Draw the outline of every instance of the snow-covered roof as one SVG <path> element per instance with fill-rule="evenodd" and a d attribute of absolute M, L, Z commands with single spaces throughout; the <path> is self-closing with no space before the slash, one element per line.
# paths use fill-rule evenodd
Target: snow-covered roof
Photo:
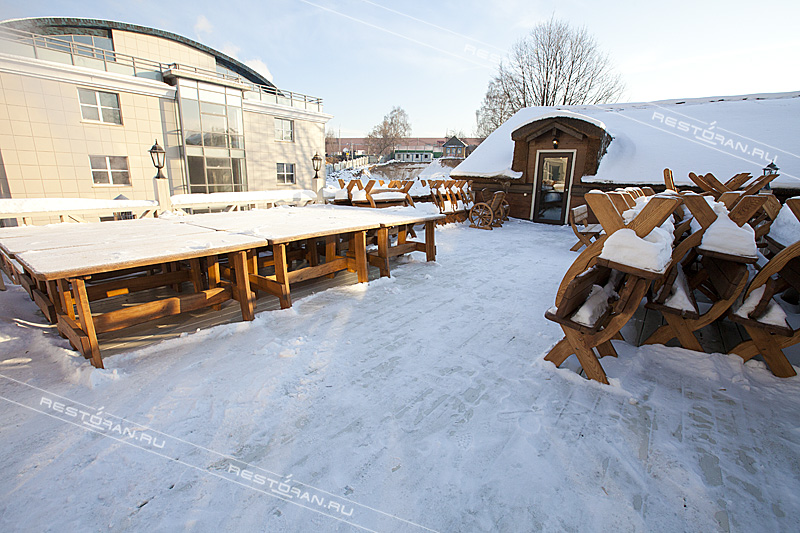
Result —
<path fill-rule="evenodd" d="M 584 182 L 640 183 L 663 183 L 662 172 L 664 168 L 672 168 L 677 185 L 691 185 L 688 173 L 712 173 L 723 181 L 740 172 L 761 175 L 763 167 L 773 160 L 780 169 L 780 176 L 772 182 L 772 186 L 792 188 L 800 187 L 800 156 L 796 155 L 800 146 L 800 92 L 793 92 L 634 103 L 575 106 L 533 107 L 521 109 L 496 130 L 463 162 L 452 171 L 452 177 L 497 177 L 520 178 L 522 173 L 511 170 L 514 148 L 511 134 L 520 127 L 539 120 L 556 117 L 578 118 L 604 128 L 613 139 L 601 161 L 596 175 L 582 178 Z"/>

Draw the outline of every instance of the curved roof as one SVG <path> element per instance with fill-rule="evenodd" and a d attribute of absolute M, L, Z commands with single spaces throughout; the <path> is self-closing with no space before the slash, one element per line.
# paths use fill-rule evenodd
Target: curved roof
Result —
<path fill-rule="evenodd" d="M 214 56 L 226 67 L 254 83 L 271 87 L 276 86 L 252 68 L 225 54 L 193 40 L 171 32 L 127 23 L 96 19 L 61 17 L 33 17 L 0 21 L 0 26 L 42 34 L 45 28 L 83 28 L 87 29 L 116 30 L 138 33 L 170 40 L 196 49 Z"/>

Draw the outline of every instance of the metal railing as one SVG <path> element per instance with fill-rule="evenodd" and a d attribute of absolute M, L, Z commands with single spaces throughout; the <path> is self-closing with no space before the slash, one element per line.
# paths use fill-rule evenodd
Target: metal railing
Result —
<path fill-rule="evenodd" d="M 188 65 L 173 63 L 167 64 L 122 53 L 62 39 L 58 36 L 42 35 L 6 27 L 0 27 L 0 52 L 9 54 L 113 72 L 163 81 L 164 72 L 171 70 L 182 70 L 202 74 L 207 77 L 236 82 L 245 86 L 244 93 L 245 98 L 307 110 L 323 112 L 323 99 L 267 86 L 255 84 L 241 77 Z"/>

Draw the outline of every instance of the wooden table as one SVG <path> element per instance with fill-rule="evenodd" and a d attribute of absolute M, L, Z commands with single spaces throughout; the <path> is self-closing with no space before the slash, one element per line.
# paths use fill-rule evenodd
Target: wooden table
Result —
<path fill-rule="evenodd" d="M 162 231 L 155 231 L 146 223 L 137 237 L 132 230 L 124 239 L 102 241 L 96 244 L 86 244 L 86 234 L 97 232 L 100 226 L 113 235 L 117 222 L 70 225 L 70 232 L 78 244 L 74 246 L 69 241 L 59 248 L 35 249 L 16 253 L 15 258 L 36 283 L 34 300 L 41 306 L 52 306 L 59 332 L 96 367 L 103 368 L 97 337 L 99 333 L 114 331 L 148 321 L 223 303 L 231 299 L 239 300 L 244 320 L 254 319 L 254 296 L 245 273 L 247 252 L 263 244 L 263 240 L 253 237 L 198 228 L 181 228 L 166 222 L 158 226 L 163 230 L 174 230 L 177 235 Z M 92 314 L 90 301 L 147 288 L 178 283 L 187 279 L 192 282 L 194 293 L 156 300 L 99 314 Z M 138 268 L 155 267 L 175 261 L 187 261 L 191 269 L 181 272 L 165 272 L 151 276 L 120 279 L 113 282 L 117 290 L 109 291 L 107 286 L 87 287 L 86 282 L 96 276 Z M 236 273 L 234 283 L 220 280 L 217 259 L 220 254 L 227 254 L 231 267 Z M 6 249 L 24 249 L 24 237 L 0 238 Z M 35 247 L 42 236 L 30 236 L 30 243 Z M 45 226 L 31 229 L 47 231 Z M 39 288 L 47 288 L 44 295 Z"/>
<path fill-rule="evenodd" d="M 103 368 L 97 337 L 99 333 L 114 331 L 144 322 L 223 303 L 233 298 L 240 303 L 243 319 L 252 320 L 254 316 L 254 288 L 279 297 L 282 309 L 291 306 L 290 284 L 332 274 L 342 270 L 357 271 L 359 283 L 368 281 L 368 263 L 377 266 L 384 277 L 389 275 L 389 258 L 414 251 L 424 251 L 429 262 L 435 260 L 434 223 L 442 215 L 421 213 L 416 210 L 368 210 L 357 208 L 325 206 L 310 206 L 302 208 L 276 208 L 271 210 L 208 214 L 156 219 L 142 219 L 92 224 L 61 224 L 0 230 L 0 253 L 7 262 L 14 260 L 21 266 L 20 278 L 33 299 L 62 335 L 97 367 Z M 97 314 L 92 312 L 90 302 L 132 292 L 170 285 L 178 288 L 182 282 L 192 282 L 193 293 L 174 296 Z M 305 244 L 309 266 L 290 272 L 287 247 L 293 243 Z M 275 274 L 259 274 L 258 249 L 271 251 Z M 426 242 L 409 241 L 407 237 L 408 228 L 418 223 L 426 224 Z M 367 231 L 376 231 L 379 250 L 367 253 Z M 392 247 L 389 241 L 389 230 L 398 227 L 398 243 Z M 346 254 L 337 253 L 341 239 L 348 242 Z M 219 255 L 228 255 L 228 268 L 219 265 Z M 319 262 L 318 245 L 323 244 L 325 261 Z M 189 269 L 167 267 L 188 262 Z"/>
<path fill-rule="evenodd" d="M 414 251 L 424 251 L 428 261 L 435 261 L 434 222 L 443 216 L 436 214 L 422 214 L 414 210 L 368 210 L 351 207 L 314 205 L 301 208 L 280 208 L 263 211 L 193 215 L 177 219 L 180 223 L 228 232 L 245 234 L 264 239 L 271 249 L 275 272 L 272 276 L 258 274 L 258 257 L 252 252 L 248 258 L 250 283 L 258 289 L 278 297 L 283 309 L 292 306 L 290 284 L 334 274 L 343 270 L 356 271 L 359 282 L 366 282 L 368 278 L 367 264 L 372 264 L 380 269 L 382 276 L 389 276 L 388 258 Z M 309 266 L 289 272 L 288 245 L 301 242 L 306 248 Z M 407 227 L 416 223 L 426 223 L 426 243 L 407 241 Z M 367 254 L 366 247 L 367 232 L 373 230 L 378 233 L 378 251 Z M 399 233 L 398 246 L 389 247 L 389 228 L 403 226 Z M 338 239 L 345 239 L 348 243 L 347 255 L 337 255 Z M 320 263 L 316 250 L 318 241 L 323 241 L 325 262 Z"/>

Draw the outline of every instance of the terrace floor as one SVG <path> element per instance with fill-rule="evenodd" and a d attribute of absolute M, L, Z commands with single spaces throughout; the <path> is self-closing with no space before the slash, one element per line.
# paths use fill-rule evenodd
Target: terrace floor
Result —
<path fill-rule="evenodd" d="M 94 369 L 34 313 L 35 307 L 17 286 L 0 295 L 0 412 L 0 525 L 5 530 L 157 529 L 292 531 L 610 531 L 792 531 L 800 511 L 800 378 L 776 379 L 760 361 L 659 346 L 638 347 L 615 340 L 619 358 L 601 359 L 612 385 L 603 386 L 541 360 L 561 335 L 560 328 L 542 317 L 573 257 L 571 229 L 511 221 L 502 228 L 485 232 L 454 224 L 437 229 L 437 263 L 413 256 L 395 263 L 391 278 L 358 285 L 339 275 L 328 290 L 310 286 L 290 310 L 259 310 L 255 322 L 241 322 L 235 312 L 204 315 L 207 323 L 232 322 L 196 331 L 199 322 L 140 331 L 130 339 L 104 340 L 106 370 Z M 141 439 L 125 438 L 67 415 L 64 405 L 78 408 L 100 421 L 111 420 L 156 437 L 157 449 Z M 623 333 L 628 338 L 645 335 L 656 319 L 642 313 Z M 800 355 L 795 349 L 788 356 L 797 367 Z M 702 343 L 715 343 L 711 330 Z"/>

